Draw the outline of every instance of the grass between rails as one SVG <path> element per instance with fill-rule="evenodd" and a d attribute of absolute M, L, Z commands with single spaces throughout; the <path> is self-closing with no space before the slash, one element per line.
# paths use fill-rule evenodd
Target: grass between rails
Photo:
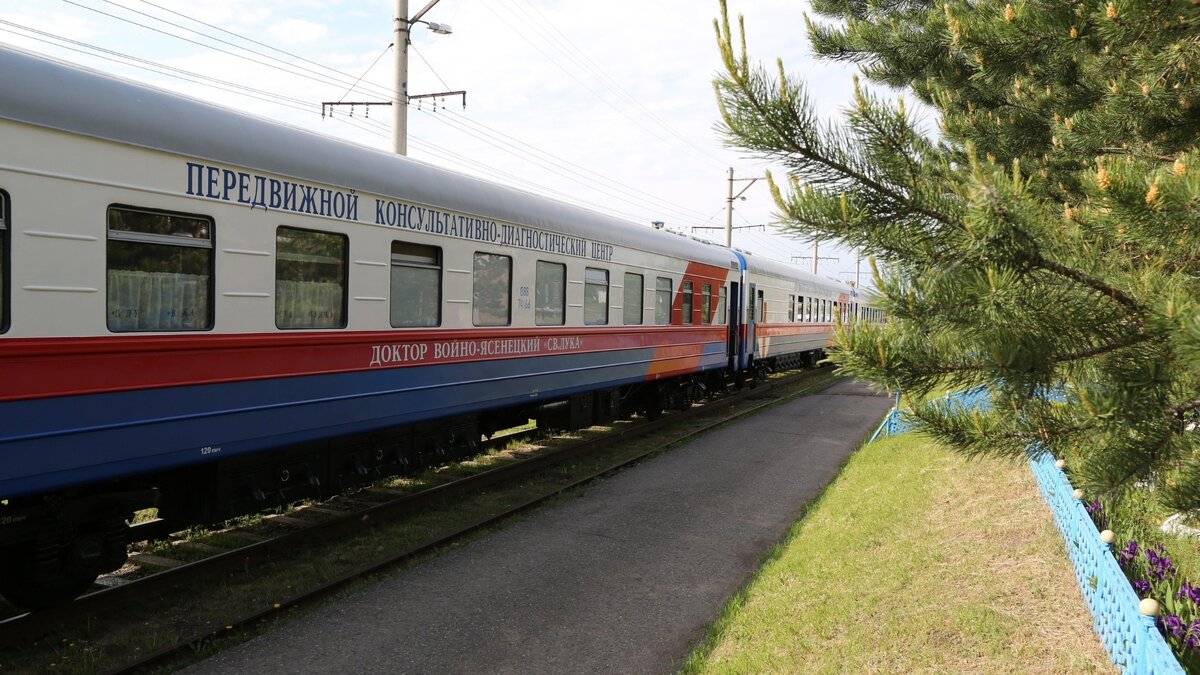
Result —
<path fill-rule="evenodd" d="M 582 476 L 649 449 L 666 450 L 682 432 L 671 428 L 531 475 L 522 480 L 466 496 L 445 500 L 395 523 L 374 526 L 367 532 L 326 544 L 311 546 L 266 564 L 181 587 L 159 598 L 148 598 L 111 616 L 86 616 L 20 651 L 0 652 L 0 672 L 40 672 L 89 673 L 110 671 L 142 654 L 151 653 L 230 616 L 267 607 L 299 589 L 313 587 L 386 556 L 569 483 Z M 535 445 L 519 445 L 410 478 L 399 478 L 389 482 L 392 488 L 416 491 L 528 457 L 552 446 L 608 432 L 600 427 Z M 187 664 L 244 641 L 306 610 L 285 610 L 276 621 L 265 622 L 250 630 L 238 630 L 196 646 L 190 658 L 162 665 L 156 672 L 172 672 Z M 829 374 L 821 374 L 770 395 L 800 395 L 822 389 L 837 380 Z M 713 412 L 705 418 L 712 422 L 737 410 L 758 406 L 762 401 L 746 400 L 729 409 Z M 435 551 L 410 562 L 413 566 L 439 554 Z M 343 592 L 353 592 L 372 582 L 366 579 Z M 587 487 L 559 496 L 567 500 Z M 219 541 L 222 534 L 202 541 Z M 695 426 L 708 423 L 697 419 Z"/>
<path fill-rule="evenodd" d="M 1026 463 L 962 457 L 915 433 L 867 444 L 852 456 L 841 473 L 768 556 L 760 572 L 731 601 L 684 664 L 683 673 L 836 673 L 847 672 L 1060 673 L 1115 672 L 1094 633 L 1061 540 Z"/>

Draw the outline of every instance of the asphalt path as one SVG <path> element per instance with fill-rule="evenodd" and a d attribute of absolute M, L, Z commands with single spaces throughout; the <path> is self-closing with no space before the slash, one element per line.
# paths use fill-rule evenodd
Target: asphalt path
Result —
<path fill-rule="evenodd" d="M 540 511 L 519 522 L 394 576 L 196 665 L 184 672 L 199 673 L 666 673 L 675 670 L 729 598 L 757 568 L 757 562 L 783 534 L 804 504 L 818 494 L 892 403 L 862 383 L 843 381 L 820 393 L 795 400 L 729 426 L 597 483 L 576 499 Z"/>

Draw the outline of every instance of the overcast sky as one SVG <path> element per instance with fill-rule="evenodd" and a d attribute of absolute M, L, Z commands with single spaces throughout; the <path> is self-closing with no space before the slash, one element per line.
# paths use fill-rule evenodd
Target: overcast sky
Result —
<path fill-rule="evenodd" d="M 409 115 L 409 157 L 611 213 L 642 224 L 663 220 L 669 229 L 723 241 L 723 231 L 693 229 L 724 226 L 728 166 L 740 177 L 759 176 L 766 165 L 724 147 L 714 128 L 717 116 L 711 81 L 720 65 L 712 24 L 719 8 L 716 0 L 442 0 L 423 18 L 452 25 L 452 35 L 436 35 L 420 25 L 414 29 L 410 54 L 410 94 L 467 90 L 467 108 L 449 97 L 435 112 L 427 100 Z M 386 100 L 392 87 L 391 0 L 0 0 L 0 42 L 153 84 L 261 116 L 382 149 L 390 149 L 390 114 L 387 108 L 355 109 L 339 108 L 332 119 L 320 117 L 321 101 Z M 780 56 L 791 72 L 802 74 L 824 115 L 833 118 L 851 97 L 850 70 L 813 61 L 808 51 L 801 0 L 729 0 L 731 14 L 744 13 L 751 55 L 771 65 Z M 811 253 L 811 245 L 781 235 L 749 229 L 734 232 L 734 247 L 785 262 Z M 773 204 L 762 182 L 751 186 L 735 209 L 735 227 L 773 223 Z M 855 263 L 854 253 L 822 245 L 821 255 L 839 256 L 839 261 L 821 261 L 821 274 L 852 281 Z M 414 14 L 428 0 L 409 0 Z M 152 69 L 130 65 L 131 57 L 148 63 Z M 164 65 L 183 78 L 161 74 Z M 871 283 L 864 261 L 863 283 Z M 795 261 L 808 270 L 811 261 Z"/>

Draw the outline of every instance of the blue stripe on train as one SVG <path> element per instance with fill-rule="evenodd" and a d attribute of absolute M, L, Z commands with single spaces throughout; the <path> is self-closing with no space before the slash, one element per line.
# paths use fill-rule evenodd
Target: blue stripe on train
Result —
<path fill-rule="evenodd" d="M 644 381 L 654 349 L 629 350 L 379 370 L 20 401 L 0 404 L 0 498 L 7 498 L 273 448 L 278 446 L 559 397 L 598 388 Z M 726 358 L 723 343 L 705 344 L 700 370 L 724 367 Z"/>

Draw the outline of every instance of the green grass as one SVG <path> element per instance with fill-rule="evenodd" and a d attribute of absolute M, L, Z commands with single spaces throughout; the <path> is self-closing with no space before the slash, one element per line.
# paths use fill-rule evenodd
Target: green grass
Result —
<path fill-rule="evenodd" d="M 924 672 L 1035 673 L 1116 672 L 1091 629 L 1091 620 L 1078 590 L 1062 544 L 1025 463 L 965 459 L 914 433 L 864 446 L 849 461 L 842 472 L 769 555 L 758 575 L 735 596 L 682 667 L 685 673 L 761 673 Z"/>

